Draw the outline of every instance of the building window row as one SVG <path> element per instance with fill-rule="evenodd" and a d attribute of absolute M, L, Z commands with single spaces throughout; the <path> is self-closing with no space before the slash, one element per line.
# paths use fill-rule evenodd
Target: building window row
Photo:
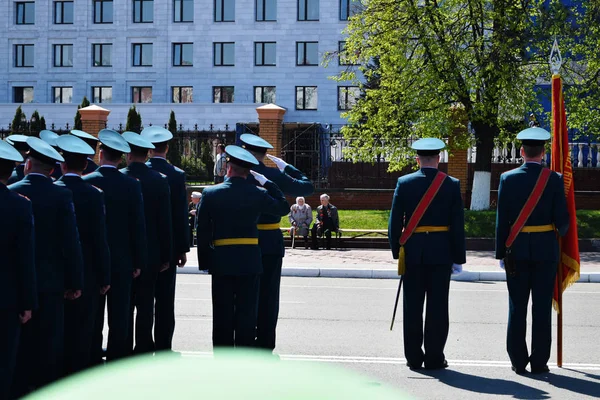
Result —
<path fill-rule="evenodd" d="M 154 0 L 131 0 L 133 9 L 133 23 L 154 23 Z M 93 0 L 93 22 L 97 24 L 110 24 L 114 22 L 113 9 L 113 0 Z M 277 21 L 277 0 L 255 0 L 255 20 L 260 22 Z M 297 21 L 319 21 L 319 11 L 320 7 L 319 0 L 297 0 Z M 20 25 L 30 25 L 35 23 L 35 1 L 30 1 L 15 2 L 15 24 Z M 173 0 L 173 22 L 194 22 L 194 0 Z M 214 22 L 235 22 L 235 0 L 214 0 Z M 74 24 L 74 1 L 54 1 L 54 24 Z M 353 15 L 360 11 L 361 0 L 339 0 L 339 18 L 344 21 Z"/>

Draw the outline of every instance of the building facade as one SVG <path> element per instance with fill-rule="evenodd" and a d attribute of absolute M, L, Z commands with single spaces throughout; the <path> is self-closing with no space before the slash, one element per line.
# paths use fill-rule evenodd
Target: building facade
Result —
<path fill-rule="evenodd" d="M 9 110 L 20 103 L 48 104 L 57 103 L 74 105 L 56 108 L 57 112 L 70 116 L 65 122 L 45 113 L 46 120 L 61 125 L 70 121 L 77 105 L 85 95 L 92 103 L 120 109 L 134 103 L 152 103 L 152 107 L 141 107 L 153 111 L 165 109 L 166 117 L 154 123 L 165 123 L 171 109 L 193 115 L 203 105 L 217 113 L 232 114 L 230 124 L 237 122 L 235 110 L 263 103 L 275 103 L 287 109 L 286 121 L 338 124 L 345 122 L 339 114 L 351 106 L 358 89 L 329 79 L 347 66 L 334 55 L 326 68 L 323 64 L 323 55 L 343 48 L 343 30 L 355 7 L 352 0 L 80 0 L 69 1 L 39 0 L 1 0 L 0 5 L 0 80 L 0 110 Z M 13 114 L 0 113 L 0 125 L 7 125 Z M 196 121 L 200 126 L 212 123 L 209 119 Z M 152 115 L 142 115 L 146 122 Z"/>

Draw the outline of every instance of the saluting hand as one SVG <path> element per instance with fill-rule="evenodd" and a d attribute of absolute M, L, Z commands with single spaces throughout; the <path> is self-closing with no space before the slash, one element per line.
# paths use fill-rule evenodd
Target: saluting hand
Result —
<path fill-rule="evenodd" d="M 134 279 L 138 278 L 141 272 L 141 270 L 139 269 L 135 269 L 133 272 L 133 277 Z"/>
<path fill-rule="evenodd" d="M 25 310 L 19 314 L 19 317 L 21 324 L 25 324 L 26 323 L 31 319 L 32 315 L 32 311 L 30 310 Z"/>
<path fill-rule="evenodd" d="M 276 164 L 277 168 L 281 171 L 283 171 L 288 164 L 288 163 L 283 160 L 280 158 L 267 154 L 266 156 L 274 163 Z"/>
<path fill-rule="evenodd" d="M 261 186 L 264 186 L 267 181 L 267 178 L 263 175 L 259 173 L 252 170 L 249 171 Z"/>
<path fill-rule="evenodd" d="M 187 257 L 186 253 L 182 253 L 179 257 L 177 262 L 177 266 L 180 268 L 184 267 L 187 262 Z"/>
<path fill-rule="evenodd" d="M 110 288 L 110 285 L 105 285 L 100 288 L 100 293 L 101 295 L 105 295 Z"/>

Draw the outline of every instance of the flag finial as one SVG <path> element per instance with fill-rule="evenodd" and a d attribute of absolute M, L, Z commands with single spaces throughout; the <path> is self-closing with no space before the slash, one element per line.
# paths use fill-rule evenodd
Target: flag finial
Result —
<path fill-rule="evenodd" d="M 552 73 L 552 74 L 556 75 L 559 74 L 561 66 L 562 66 L 562 58 L 556 37 L 555 37 L 554 41 L 550 55 L 549 62 Z"/>

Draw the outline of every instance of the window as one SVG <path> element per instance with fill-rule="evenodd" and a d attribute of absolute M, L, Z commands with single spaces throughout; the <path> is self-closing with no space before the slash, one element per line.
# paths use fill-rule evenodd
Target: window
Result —
<path fill-rule="evenodd" d="M 355 65 L 357 64 L 352 64 L 348 59 L 346 55 L 345 43 L 347 43 L 345 41 L 341 41 L 339 42 L 338 51 L 338 55 L 339 65 Z"/>
<path fill-rule="evenodd" d="M 113 0 L 94 0 L 94 23 L 99 24 L 113 24 Z"/>
<path fill-rule="evenodd" d="M 319 0 L 298 0 L 298 21 L 319 21 Z"/>
<path fill-rule="evenodd" d="M 152 87 L 132 87 L 132 102 L 135 103 L 151 103 L 152 101 Z"/>
<path fill-rule="evenodd" d="M 254 86 L 254 103 L 276 103 L 276 86 Z"/>
<path fill-rule="evenodd" d="M 54 87 L 53 90 L 54 92 L 53 103 L 71 103 L 72 101 L 73 90 L 72 87 Z"/>
<path fill-rule="evenodd" d="M 193 43 L 173 43 L 173 66 L 193 66 Z"/>
<path fill-rule="evenodd" d="M 33 102 L 34 88 L 32 87 L 13 87 L 13 102 L 16 103 L 29 103 Z"/>
<path fill-rule="evenodd" d="M 231 22 L 235 21 L 235 0 L 215 0 L 214 5 L 214 22 Z"/>
<path fill-rule="evenodd" d="M 297 57 L 297 66 L 314 66 L 318 65 L 318 42 L 297 42 L 297 47 L 296 51 Z"/>
<path fill-rule="evenodd" d="M 15 45 L 15 67 L 34 67 L 34 44 L 26 44 L 24 45 Z"/>
<path fill-rule="evenodd" d="M 153 52 L 153 45 L 150 43 L 142 43 L 140 44 L 133 44 L 133 66 L 152 66 Z"/>
<path fill-rule="evenodd" d="M 256 21 L 276 21 L 277 17 L 277 0 L 256 0 Z"/>
<path fill-rule="evenodd" d="M 193 87 L 172 87 L 172 103 L 193 103 Z"/>
<path fill-rule="evenodd" d="M 100 87 L 96 86 L 98 87 L 92 87 L 92 93 L 93 103 L 112 103 L 112 87 Z"/>
<path fill-rule="evenodd" d="M 235 43 L 214 43 L 214 66 L 234 66 L 234 57 Z"/>
<path fill-rule="evenodd" d="M 174 0 L 174 22 L 193 22 L 194 6 L 194 0 Z"/>
<path fill-rule="evenodd" d="M 296 89 L 296 110 L 317 110 L 318 97 L 317 96 L 317 86 L 297 86 Z"/>
<path fill-rule="evenodd" d="M 35 2 L 16 2 L 16 24 L 18 25 L 35 24 Z"/>
<path fill-rule="evenodd" d="M 93 61 L 92 65 L 95 67 L 108 67 L 112 66 L 112 44 L 92 44 L 93 50 Z"/>
<path fill-rule="evenodd" d="M 54 1 L 54 24 L 73 24 L 74 17 L 73 10 L 73 1 Z"/>
<path fill-rule="evenodd" d="M 154 0 L 133 0 L 134 12 L 134 18 L 133 23 L 153 23 L 153 6 Z"/>
<path fill-rule="evenodd" d="M 340 20 L 346 21 L 350 17 L 354 15 L 360 11 L 360 0 L 340 0 Z"/>
<path fill-rule="evenodd" d="M 255 66 L 276 66 L 276 42 L 255 42 Z"/>
<path fill-rule="evenodd" d="M 67 44 L 59 44 L 54 46 L 54 67 L 73 67 L 73 45 Z"/>
<path fill-rule="evenodd" d="M 338 110 L 349 110 L 355 105 L 360 93 L 359 87 L 355 86 L 338 86 Z"/>
<path fill-rule="evenodd" d="M 234 99 L 234 86 L 220 86 L 218 87 L 213 87 L 213 103 L 233 103 Z"/>

